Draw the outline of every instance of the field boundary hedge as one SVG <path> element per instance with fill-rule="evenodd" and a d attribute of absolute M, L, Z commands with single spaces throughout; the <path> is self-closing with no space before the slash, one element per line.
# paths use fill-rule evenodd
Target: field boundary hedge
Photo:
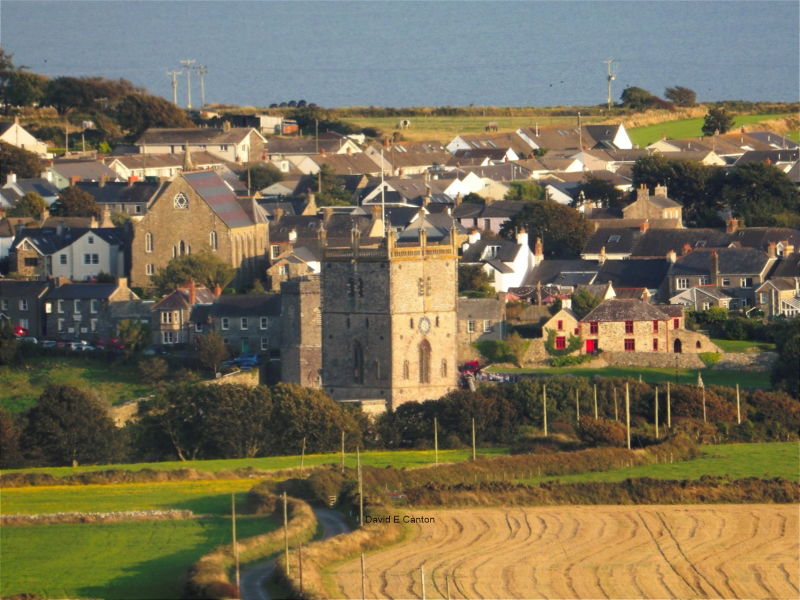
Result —
<path fill-rule="evenodd" d="M 182 520 L 202 518 L 206 515 L 196 515 L 192 510 L 166 510 L 123 511 L 96 513 L 74 512 L 35 514 L 24 514 L 4 515 L 0 516 L 0 526 L 29 525 L 40 525 L 60 523 L 102 523 L 128 521 L 150 521 L 173 520 Z"/>
<path fill-rule="evenodd" d="M 230 572 L 234 564 L 234 554 L 233 543 L 219 547 L 204 555 L 189 568 L 184 589 L 184 598 L 227 598 L 238 597 L 238 591 L 231 581 Z M 304 501 L 289 497 L 288 502 L 288 534 L 290 546 L 309 541 L 316 533 L 317 521 L 310 506 Z M 284 529 L 280 527 L 271 532 L 237 541 L 240 563 L 252 562 L 278 552 L 284 545 Z M 264 490 L 262 483 L 249 490 L 247 501 L 250 514 L 263 514 L 272 513 L 277 520 L 282 520 L 282 499 Z"/>

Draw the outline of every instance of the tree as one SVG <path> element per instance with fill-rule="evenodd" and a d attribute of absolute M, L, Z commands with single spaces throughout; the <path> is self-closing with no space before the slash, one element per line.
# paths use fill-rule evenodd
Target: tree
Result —
<path fill-rule="evenodd" d="M 581 319 L 599 305 L 602 300 L 596 296 L 593 295 L 584 289 L 580 289 L 572 294 L 572 310 L 580 320 Z"/>
<path fill-rule="evenodd" d="M 100 208 L 92 195 L 85 191 L 75 186 L 70 186 L 61 191 L 57 199 L 53 204 L 50 211 L 55 215 L 62 216 L 85 217 L 100 216 Z"/>
<path fill-rule="evenodd" d="M 773 366 L 771 374 L 771 381 L 774 387 L 785 391 L 794 398 L 800 397 L 800 375 L 797 367 L 800 362 L 800 319 L 794 318 L 776 338 L 776 349 L 778 353 L 778 359 Z"/>
<path fill-rule="evenodd" d="M 719 167 L 707 166 L 695 161 L 669 159 L 663 155 L 657 153 L 638 159 L 634 164 L 632 171 L 634 189 L 644 184 L 651 188 L 662 184 L 667 186 L 669 197 L 683 205 L 683 218 L 686 223 L 695 227 L 712 227 L 721 225 L 722 221 L 717 212 L 723 208 L 719 193 L 721 182 L 724 172 Z"/>
<path fill-rule="evenodd" d="M 141 321 L 125 319 L 120 321 L 118 328 L 118 337 L 123 346 L 123 353 L 128 359 L 136 354 L 149 343 L 150 337 L 150 328 L 149 324 Z"/>
<path fill-rule="evenodd" d="M 318 181 L 318 188 L 316 197 L 316 201 L 319 206 L 346 206 L 352 204 L 352 196 L 344 187 L 341 181 L 328 164 L 323 164 L 320 169 L 317 175 Z"/>
<path fill-rule="evenodd" d="M 160 294 L 169 293 L 190 280 L 198 282 L 213 291 L 218 284 L 220 288 L 225 288 L 233 279 L 235 275 L 235 269 L 209 250 L 204 250 L 199 253 L 179 256 L 172 259 L 165 268 L 159 270 L 153 278 L 153 283 Z"/>
<path fill-rule="evenodd" d="M 38 193 L 32 191 L 24 194 L 13 207 L 8 210 L 8 216 L 15 217 L 30 217 L 36 219 L 41 219 L 47 206 L 44 200 Z"/>
<path fill-rule="evenodd" d="M 696 102 L 696 92 L 688 88 L 679 86 L 665 88 L 665 97 L 676 105 L 683 107 L 688 107 L 695 106 Z"/>
<path fill-rule="evenodd" d="M 70 77 L 58 77 L 48 81 L 44 91 L 43 104 L 51 106 L 63 117 L 73 110 L 93 107 L 95 100 L 103 96 L 85 79 Z"/>
<path fill-rule="evenodd" d="M 270 389 L 265 385 L 253 388 L 239 385 L 204 386 L 209 389 L 208 393 L 214 397 L 213 409 L 205 422 L 210 445 L 212 445 L 214 455 L 223 458 L 252 458 L 264 452 L 269 445 L 271 437 L 275 436 L 272 424 L 273 404 Z"/>
<path fill-rule="evenodd" d="M 249 163 L 244 171 L 240 176 L 240 180 L 248 185 L 249 189 L 256 190 L 261 190 L 280 181 L 284 178 L 280 170 L 274 164 L 259 162 L 261 163 Z"/>
<path fill-rule="evenodd" d="M 181 461 L 192 460 L 201 457 L 208 444 L 205 425 L 205 419 L 213 409 L 213 401 L 208 390 L 214 386 L 184 385 L 172 386 L 156 393 L 152 399 L 140 403 L 139 407 L 140 423 L 142 428 L 151 439 L 153 444 L 162 444 L 169 448 Z"/>
<path fill-rule="evenodd" d="M 227 358 L 228 354 L 228 350 L 223 340 L 222 336 L 215 332 L 211 332 L 205 335 L 197 336 L 196 341 L 196 351 L 198 359 L 203 366 L 216 373 L 219 364 Z"/>
<path fill-rule="evenodd" d="M 470 193 L 464 196 L 462 202 L 467 203 L 486 204 L 486 199 L 474 192 L 470 192 Z"/>
<path fill-rule="evenodd" d="M 45 89 L 48 81 L 46 77 L 38 74 L 21 71 L 13 71 L 8 78 L 8 86 L 6 92 L 6 102 L 14 106 L 31 106 L 40 103 L 44 96 Z"/>
<path fill-rule="evenodd" d="M 0 141 L 0 179 L 5 182 L 9 173 L 13 173 L 22 178 L 30 178 L 39 177 L 43 170 L 42 164 L 36 154 L 35 154 L 2 141 Z"/>
<path fill-rule="evenodd" d="M 108 462 L 114 458 L 116 447 L 116 428 L 104 407 L 86 392 L 71 385 L 50 385 L 42 393 L 36 405 L 27 412 L 27 423 L 23 436 L 23 444 L 30 457 L 52 465 L 72 465 Z"/>
<path fill-rule="evenodd" d="M 546 197 L 546 193 L 543 187 L 531 182 L 511 182 L 509 186 L 509 190 L 504 197 L 504 200 L 513 201 L 521 201 L 528 202 L 544 200 Z"/>
<path fill-rule="evenodd" d="M 124 96 L 117 106 L 115 113 L 117 121 L 121 126 L 129 131 L 136 138 L 149 128 L 155 127 L 164 128 L 186 128 L 194 126 L 184 111 L 165 99 L 147 94 L 134 93 Z"/>
<path fill-rule="evenodd" d="M 579 212 L 569 206 L 565 206 L 551 200 L 527 202 L 523 209 L 502 225 L 501 235 L 508 239 L 513 239 L 515 232 L 522 228 L 535 236 L 542 238 L 545 255 L 550 258 L 569 258 L 578 257 L 592 231 L 592 226 Z"/>
<path fill-rule="evenodd" d="M 474 265 L 460 264 L 458 268 L 458 288 L 459 294 L 471 297 L 495 297 L 497 293 L 492 284 L 491 278 L 483 269 L 481 265 Z"/>
<path fill-rule="evenodd" d="M 11 468 L 22 467 L 23 459 L 21 448 L 22 431 L 14 415 L 9 412 L 4 408 L 0 407 L 0 468 L 6 469 Z"/>
<path fill-rule="evenodd" d="M 141 376 L 148 384 L 157 384 L 163 381 L 169 372 L 169 366 L 166 360 L 153 356 L 140 360 L 137 366 Z"/>
<path fill-rule="evenodd" d="M 4 317 L 0 317 L 0 365 L 8 365 L 13 363 L 16 357 L 18 351 L 19 345 L 13 330 L 10 319 Z"/>
<path fill-rule="evenodd" d="M 704 123 L 702 127 L 702 132 L 704 136 L 711 136 L 717 134 L 723 134 L 730 130 L 734 124 L 734 117 L 727 112 L 725 108 L 719 107 L 711 107 L 704 118 Z"/>
<path fill-rule="evenodd" d="M 787 174 L 780 169 L 772 165 L 754 162 L 735 167 L 723 178 L 720 195 L 726 205 L 738 216 L 742 218 L 747 226 L 777 226 L 776 217 L 781 214 L 800 215 L 800 193 Z"/>
<path fill-rule="evenodd" d="M 578 197 L 597 204 L 605 208 L 616 210 L 621 210 L 624 204 L 624 196 L 622 192 L 615 187 L 612 182 L 602 178 L 589 175 L 579 188 L 579 193 Z M 575 200 L 571 205 L 576 206 L 580 200 Z"/>
<path fill-rule="evenodd" d="M 621 99 L 624 107 L 636 110 L 643 110 L 650 107 L 653 102 L 653 94 L 646 90 L 635 86 L 631 86 L 624 89 L 621 94 Z"/>

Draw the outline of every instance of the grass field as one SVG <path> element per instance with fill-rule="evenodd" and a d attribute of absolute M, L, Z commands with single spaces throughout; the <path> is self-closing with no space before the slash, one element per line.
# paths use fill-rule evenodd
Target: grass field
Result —
<path fill-rule="evenodd" d="M 775 352 L 775 344 L 773 343 L 744 340 L 734 340 L 712 339 L 712 342 L 725 352 L 746 353 L 753 353 L 771 351 Z"/>
<path fill-rule="evenodd" d="M 525 483 L 537 484 L 543 481 L 557 480 L 565 483 L 595 481 L 617 482 L 630 478 L 647 477 L 657 479 L 682 480 L 694 480 L 704 475 L 725 476 L 735 479 L 749 477 L 769 478 L 780 477 L 791 480 L 800 481 L 800 448 L 796 442 L 774 442 L 770 443 L 732 444 L 701 446 L 702 457 L 695 459 L 668 464 L 644 465 L 606 471 L 547 477 L 536 477 L 529 479 L 519 480 Z"/>
<path fill-rule="evenodd" d="M 77 354 L 73 356 L 39 356 L 26 359 L 25 366 L 0 366 L 0 406 L 12 412 L 20 412 L 32 406 L 48 384 L 69 384 L 93 391 L 102 399 L 111 404 L 120 404 L 147 395 L 152 392 L 151 386 L 144 384 L 135 366 L 124 364 L 109 365 L 105 360 Z"/>
<path fill-rule="evenodd" d="M 698 370 L 690 369 L 628 367 L 583 368 L 579 367 L 549 368 L 510 368 L 496 367 L 488 370 L 499 373 L 507 373 L 525 375 L 571 375 L 589 377 L 597 375 L 603 377 L 630 377 L 638 380 L 640 375 L 643 381 L 651 384 L 668 382 L 684 384 L 696 384 Z M 734 387 L 737 383 L 743 388 L 758 388 L 769 389 L 771 385 L 768 372 L 729 371 L 704 369 L 700 371 L 705 385 L 718 385 Z"/>
<path fill-rule="evenodd" d="M 156 600 L 181 597 L 181 579 L 189 566 L 201 556 L 218 545 L 231 543 L 230 519 L 213 518 L 199 520 L 127 522 L 99 524 L 62 524 L 0 528 L 3 567 L 0 573 L 0 592 L 4 596 L 28 592 L 51 598 L 87 598 Z M 265 533 L 277 527 L 271 519 L 263 517 L 245 517 L 237 520 L 237 533 L 242 538 Z"/>
<path fill-rule="evenodd" d="M 45 473 L 57 476 L 65 476 L 76 473 L 99 471 L 113 469 L 136 471 L 144 469 L 169 470 L 182 469 L 195 469 L 208 472 L 213 472 L 250 467 L 262 470 L 274 470 L 300 468 L 301 457 L 297 455 L 243 459 L 180 461 L 146 463 L 103 465 L 76 467 L 47 467 L 30 469 L 5 470 L 1 473 L 10 473 L 19 471 Z M 368 451 L 361 454 L 362 465 L 382 467 L 391 466 L 399 468 L 409 468 L 429 465 L 434 463 L 434 450 L 413 451 Z M 306 455 L 304 465 L 309 466 L 328 464 L 341 464 L 341 455 L 337 453 Z M 462 449 L 458 450 L 439 450 L 439 462 L 458 462 L 471 458 L 471 450 Z M 507 450 L 503 448 L 479 448 L 477 453 L 483 456 L 506 454 Z M 356 467 L 356 456 L 354 452 L 348 452 L 345 457 L 345 464 L 349 467 Z"/>
<path fill-rule="evenodd" d="M 673 121 L 667 121 L 651 125 L 629 129 L 628 134 L 634 144 L 644 147 L 664 137 L 676 139 L 702 136 L 703 117 L 694 119 L 685 119 Z M 789 113 L 781 113 L 779 114 L 737 115 L 734 119 L 734 129 L 742 126 L 769 120 L 792 116 L 797 116 Z"/>
<path fill-rule="evenodd" d="M 798 560 L 798 513 L 796 505 L 654 506 L 597 506 L 520 507 L 444 510 L 414 510 L 414 517 L 428 517 L 429 521 L 411 525 L 412 531 L 401 543 L 370 554 L 365 561 L 367 598 L 573 598 L 798 598 Z M 339 591 L 329 597 L 362 598 L 360 564 L 357 558 L 332 569 Z"/>

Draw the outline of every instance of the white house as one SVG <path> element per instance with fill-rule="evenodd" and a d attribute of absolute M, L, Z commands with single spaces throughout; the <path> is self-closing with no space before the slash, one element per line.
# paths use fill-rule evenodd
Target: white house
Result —
<path fill-rule="evenodd" d="M 485 272 L 491 277 L 493 286 L 497 292 L 507 292 L 510 288 L 522 286 L 528 274 L 541 262 L 541 258 L 535 256 L 530 247 L 527 232 L 523 230 L 517 233 L 516 240 L 494 239 L 481 239 L 479 231 L 470 234 L 468 241 L 464 243 L 461 264 L 480 264 Z"/>
<path fill-rule="evenodd" d="M 16 147 L 33 153 L 42 158 L 52 158 L 54 155 L 48 152 L 46 143 L 37 139 L 20 125 L 17 116 L 13 122 L 0 123 L 0 140 Z"/>

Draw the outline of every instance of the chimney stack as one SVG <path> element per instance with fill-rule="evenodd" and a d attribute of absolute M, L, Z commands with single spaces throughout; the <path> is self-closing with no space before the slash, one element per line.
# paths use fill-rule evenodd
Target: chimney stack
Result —
<path fill-rule="evenodd" d="M 17 179 L 17 175 L 13 172 L 9 172 L 7 176 L 7 180 L 6 183 L 8 184 L 12 184 L 16 183 Z"/>
<path fill-rule="evenodd" d="M 280 221 L 284 214 L 284 210 L 281 208 L 276 208 L 274 211 L 273 216 L 273 220 L 276 224 Z"/>
<path fill-rule="evenodd" d="M 640 225 L 640 229 L 639 227 L 641 233 L 645 233 L 649 228 L 649 219 L 645 219 Z"/>
<path fill-rule="evenodd" d="M 685 243 L 682 248 L 682 256 L 685 256 L 692 252 L 692 247 L 687 243 Z"/>
<path fill-rule="evenodd" d="M 644 200 L 648 199 L 649 195 L 649 191 L 647 185 L 641 184 L 637 190 L 637 200 Z"/>
<path fill-rule="evenodd" d="M 106 175 L 102 175 L 99 180 L 98 185 L 99 188 L 102 188 L 106 186 L 107 180 L 108 179 Z"/>
<path fill-rule="evenodd" d="M 115 226 L 111 218 L 111 210 L 109 204 L 103 204 L 101 210 L 101 219 L 98 227 L 105 228 L 111 228 Z"/>
<path fill-rule="evenodd" d="M 218 282 L 215 286 L 213 293 L 215 297 L 218 297 L 222 295 L 222 289 L 219 283 Z"/>
<path fill-rule="evenodd" d="M 543 243 L 540 237 L 537 237 L 535 241 L 534 248 L 534 255 L 536 259 L 537 264 L 543 260 Z"/>
<path fill-rule="evenodd" d="M 602 246 L 600 250 L 598 261 L 599 264 L 604 264 L 607 259 L 606 250 L 605 246 Z"/>
<path fill-rule="evenodd" d="M 661 196 L 668 197 L 667 189 L 666 185 L 660 184 L 659 184 L 655 186 L 654 192 L 654 196 Z"/>
<path fill-rule="evenodd" d="M 130 187 L 131 185 L 132 187 L 133 183 L 138 182 L 139 178 L 137 176 L 133 175 L 132 175 L 128 177 L 128 181 L 127 182 Z"/>
<path fill-rule="evenodd" d="M 676 263 L 677 258 L 677 254 L 676 254 L 675 250 L 669 250 L 666 256 L 667 261 L 672 264 Z"/>
<path fill-rule="evenodd" d="M 726 221 L 726 233 L 731 234 L 735 233 L 738 229 L 739 225 L 738 219 L 731 218 Z"/>
<path fill-rule="evenodd" d="M 189 303 L 190 305 L 194 306 L 197 300 L 196 293 L 196 285 L 193 279 L 194 278 L 190 278 L 188 283 Z"/>
<path fill-rule="evenodd" d="M 773 259 L 777 258 L 777 245 L 775 242 L 771 242 L 768 246 L 767 252 L 768 256 L 768 258 Z"/>
<path fill-rule="evenodd" d="M 71 176 L 69 179 L 70 183 L 70 187 L 73 187 L 81 180 L 80 176 Z"/>

